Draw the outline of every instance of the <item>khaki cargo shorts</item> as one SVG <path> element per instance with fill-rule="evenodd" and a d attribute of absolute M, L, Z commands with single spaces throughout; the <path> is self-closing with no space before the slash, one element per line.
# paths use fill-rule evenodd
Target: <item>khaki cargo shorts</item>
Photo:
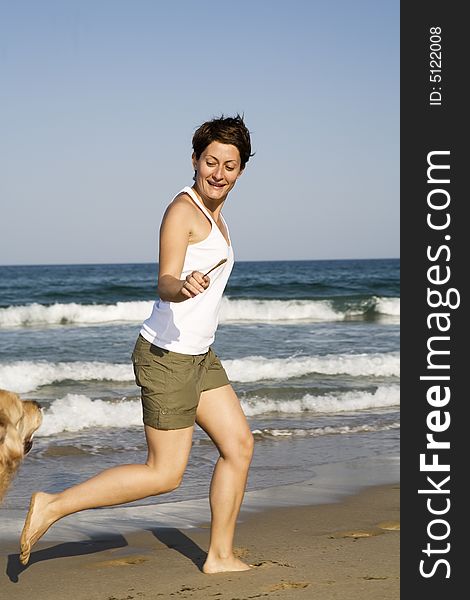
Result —
<path fill-rule="evenodd" d="M 196 412 L 201 392 L 217 388 L 229 384 L 229 379 L 217 355 L 210 349 L 205 354 L 189 355 L 170 351 L 151 344 L 139 334 L 132 356 L 136 384 L 141 388 L 141 397 L 143 409 L 143 423 L 151 427 L 164 430 L 185 428 L 194 425 Z"/>

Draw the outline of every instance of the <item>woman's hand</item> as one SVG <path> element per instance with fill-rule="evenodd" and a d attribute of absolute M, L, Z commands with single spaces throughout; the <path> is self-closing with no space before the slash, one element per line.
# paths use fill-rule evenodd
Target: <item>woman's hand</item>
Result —
<path fill-rule="evenodd" d="M 201 272 L 197 271 L 193 271 L 184 279 L 180 292 L 187 298 L 192 298 L 203 292 L 208 288 L 210 283 L 210 279 L 208 276 L 204 276 Z"/>

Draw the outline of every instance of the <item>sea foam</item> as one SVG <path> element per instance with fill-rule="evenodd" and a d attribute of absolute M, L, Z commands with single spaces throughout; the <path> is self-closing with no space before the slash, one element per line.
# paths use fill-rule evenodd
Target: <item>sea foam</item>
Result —
<path fill-rule="evenodd" d="M 353 317 L 361 317 L 371 313 L 398 318 L 400 313 L 400 298 L 373 297 L 368 300 L 354 304 L 343 310 L 335 308 L 330 300 L 277 300 L 231 299 L 223 296 L 221 307 L 219 323 L 265 322 L 270 324 L 300 322 L 323 322 L 340 321 Z M 0 328 L 43 327 L 58 325 L 102 325 L 127 322 L 142 322 L 151 314 L 153 301 L 134 301 L 111 304 L 98 304 L 84 305 L 75 303 L 44 305 L 35 303 L 28 305 L 0 308 Z"/>
<path fill-rule="evenodd" d="M 399 352 L 391 352 L 389 353 L 354 354 L 345 354 L 318 356 L 300 356 L 284 358 L 273 358 L 269 359 L 262 356 L 251 356 L 240 359 L 224 360 L 223 364 L 229 376 L 233 381 L 246 382 L 253 382 L 268 379 L 279 380 L 303 376 L 311 373 L 330 374 L 346 374 L 354 376 L 399 376 L 400 372 Z"/>
<path fill-rule="evenodd" d="M 400 317 L 400 298 L 392 298 L 378 297 L 374 297 L 375 305 L 375 311 L 380 314 L 389 315 L 396 317 Z"/>
<path fill-rule="evenodd" d="M 75 303 L 44 305 L 35 303 L 21 306 L 11 306 L 0 309 L 0 327 L 24 327 L 42 325 L 92 324 L 102 324 L 116 322 L 136 322 L 141 321 L 148 317 L 151 311 L 153 303 L 148 301 L 134 301 L 132 302 L 119 302 L 115 304 L 101 304 L 84 305 Z"/>
<path fill-rule="evenodd" d="M 130 381 L 134 379 L 132 366 L 130 362 L 125 364 L 114 364 L 95 361 L 91 362 L 61 362 L 55 363 L 44 361 L 17 361 L 12 363 L 0 364 L 0 388 L 11 390 L 20 393 L 32 392 L 42 386 L 65 381 L 101 381 L 105 380 L 123 382 Z"/>
<path fill-rule="evenodd" d="M 317 427 L 305 429 L 299 428 L 284 428 L 280 429 L 272 428 L 258 429 L 252 430 L 253 435 L 263 438 L 269 438 L 314 437 L 327 435 L 348 434 L 355 433 L 374 432 L 399 429 L 401 424 L 397 421 L 390 423 L 375 423 L 350 426 L 333 426 Z"/>
<path fill-rule="evenodd" d="M 141 402 L 133 400 L 129 401 L 108 402 L 98 399 L 93 400 L 84 395 L 68 394 L 64 397 L 56 400 L 43 412 L 43 423 L 38 431 L 37 436 L 48 436 L 64 432 L 78 432 L 87 428 L 96 427 L 104 428 L 113 427 L 119 428 L 123 427 L 136 426 L 142 423 Z"/>
<path fill-rule="evenodd" d="M 43 422 L 36 435 L 40 437 L 54 435 L 63 432 L 77 432 L 89 428 L 123 428 L 142 425 L 141 402 L 136 400 L 125 400 L 109 402 L 98 399 L 93 400 L 84 395 L 68 394 L 62 398 L 56 400 L 43 411 Z M 242 409 L 248 417 L 272 413 L 290 414 L 294 415 L 306 412 L 325 413 L 332 414 L 340 412 L 390 407 L 399 405 L 399 385 L 380 386 L 373 392 L 355 391 L 315 396 L 307 394 L 301 399 L 274 400 L 267 397 L 252 398 L 248 400 L 241 398 Z"/>
<path fill-rule="evenodd" d="M 345 374 L 353 376 L 400 376 L 399 352 L 389 353 L 353 354 L 345 354 L 318 356 L 299 356 L 283 358 L 268 358 L 261 356 L 250 356 L 238 359 L 225 359 L 222 363 L 230 379 L 235 382 L 255 382 L 263 380 L 283 380 L 315 373 L 332 375 L 337 374 Z M 105 381 L 130 382 L 135 380 L 131 363 L 109 363 L 94 361 L 87 362 L 79 361 L 73 362 L 17 361 L 10 363 L 0 363 L 0 387 L 21 393 L 31 392 L 43 386 L 64 381 Z"/>
<path fill-rule="evenodd" d="M 393 407 L 400 405 L 400 389 L 398 385 L 384 385 L 378 387 L 374 392 L 356 391 L 343 392 L 336 394 L 315 395 L 307 394 L 300 399 L 278 399 L 274 400 L 267 397 L 258 397 L 247 399 L 241 401 L 245 414 L 249 417 L 268 413 L 299 414 L 304 412 L 327 413 L 333 413 L 355 411 L 368 409 Z"/>

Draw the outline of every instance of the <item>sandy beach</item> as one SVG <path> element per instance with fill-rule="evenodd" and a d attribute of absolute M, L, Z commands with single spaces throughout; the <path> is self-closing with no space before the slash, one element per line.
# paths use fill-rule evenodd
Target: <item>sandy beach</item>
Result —
<path fill-rule="evenodd" d="M 56 600 L 70 597 L 76 600 L 135 600 L 161 598 L 241 600 L 265 597 L 288 599 L 366 599 L 395 600 L 399 598 L 399 483 L 369 487 L 333 503 L 275 508 L 252 513 L 241 512 L 236 538 L 236 553 L 254 568 L 249 572 L 206 575 L 200 571 L 210 537 L 207 523 L 191 529 L 151 527 L 122 534 L 98 535 L 79 541 L 40 541 L 35 548 L 28 566 L 24 568 L 19 564 L 17 544 L 12 541 L 0 542 L 1 575 L 0 598 L 17 599 Z"/>

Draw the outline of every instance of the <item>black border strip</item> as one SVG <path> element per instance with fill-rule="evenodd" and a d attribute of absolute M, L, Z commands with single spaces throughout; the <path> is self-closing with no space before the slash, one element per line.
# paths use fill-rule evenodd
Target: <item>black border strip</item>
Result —
<path fill-rule="evenodd" d="M 400 57 L 401 147 L 400 169 L 401 219 L 401 422 L 401 594 L 404 599 L 422 597 L 427 600 L 458 598 L 467 594 L 464 539 L 470 531 L 469 503 L 465 494 L 469 433 L 465 427 L 468 398 L 465 381 L 469 351 L 466 341 L 468 327 L 465 317 L 469 270 L 470 251 L 465 242 L 467 237 L 465 211 L 468 195 L 463 188 L 466 172 L 464 140 L 468 120 L 463 105 L 468 104 L 463 89 L 468 70 L 463 67 L 463 41 L 469 39 L 468 26 L 462 14 L 464 3 L 431 1 L 401 2 L 401 53 Z M 450 448 L 429 449 L 427 434 L 433 434 L 433 440 L 450 443 Z M 428 466 L 434 460 L 440 465 L 449 465 L 449 472 L 439 465 L 434 472 L 419 463 L 421 453 Z M 429 161 L 434 164 L 447 165 L 450 169 L 434 168 L 428 174 Z M 430 349 L 448 350 L 448 354 L 429 354 Z M 419 379 L 426 377 L 446 376 L 450 379 Z M 443 306 L 447 298 L 454 308 Z M 440 296 L 443 304 L 433 308 L 429 303 L 440 304 Z M 433 313 L 441 313 L 441 317 L 429 317 Z M 428 296 L 428 290 L 436 290 L 435 294 Z M 434 394 L 428 390 L 435 385 Z"/>

